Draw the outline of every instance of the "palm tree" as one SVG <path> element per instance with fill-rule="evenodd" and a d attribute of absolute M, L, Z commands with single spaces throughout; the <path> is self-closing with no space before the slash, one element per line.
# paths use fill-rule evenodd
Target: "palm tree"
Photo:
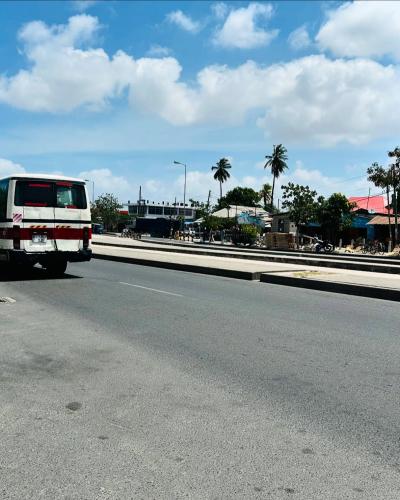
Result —
<path fill-rule="evenodd" d="M 287 150 L 282 144 L 278 144 L 273 146 L 273 150 L 272 155 L 266 155 L 265 157 L 267 161 L 263 168 L 271 167 L 271 173 L 273 176 L 273 182 L 271 196 L 271 207 L 273 207 L 274 195 L 275 185 L 275 181 L 284 171 L 288 166 L 286 162 L 288 159 L 287 154 Z"/>
<path fill-rule="evenodd" d="M 219 181 L 220 185 L 220 201 L 222 198 L 222 183 L 229 179 L 230 178 L 230 174 L 227 170 L 231 168 L 231 164 L 230 164 L 228 159 L 226 158 L 222 158 L 215 164 L 217 165 L 212 167 L 212 170 L 215 170 L 214 177 L 215 180 Z"/>
<path fill-rule="evenodd" d="M 262 197 L 264 202 L 264 209 L 268 209 L 266 208 L 269 207 L 271 203 L 271 198 L 272 188 L 270 184 L 267 183 L 263 185 L 259 193 L 260 197 Z"/>

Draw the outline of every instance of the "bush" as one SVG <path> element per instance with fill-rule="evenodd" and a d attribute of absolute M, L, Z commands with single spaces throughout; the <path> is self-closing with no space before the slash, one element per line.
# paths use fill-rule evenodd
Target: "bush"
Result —
<path fill-rule="evenodd" d="M 259 231 L 255 226 L 248 224 L 243 224 L 233 229 L 232 234 L 232 243 L 235 245 L 251 246 L 256 242 Z"/>
<path fill-rule="evenodd" d="M 209 230 L 218 231 L 216 230 L 228 229 L 232 228 L 236 223 L 236 219 L 234 218 L 219 218 L 211 215 L 209 216 L 204 217 L 204 220 L 202 224 L 203 228 L 205 227 Z"/>

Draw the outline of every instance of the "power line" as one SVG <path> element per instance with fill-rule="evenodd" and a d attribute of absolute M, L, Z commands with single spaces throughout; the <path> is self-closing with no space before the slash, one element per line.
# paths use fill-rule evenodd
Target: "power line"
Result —
<path fill-rule="evenodd" d="M 379 197 L 385 195 L 386 195 L 387 191 L 381 191 L 383 192 L 372 195 L 361 197 L 355 197 L 353 198 L 358 198 L 360 200 L 371 198 Z M 392 190 L 389 190 L 389 194 L 391 191 Z"/>
<path fill-rule="evenodd" d="M 350 178 L 340 180 L 342 181 L 333 182 L 329 183 L 332 185 L 341 184 L 348 182 L 347 181 L 359 179 L 367 177 L 365 175 L 364 173 L 364 175 L 352 177 Z"/>

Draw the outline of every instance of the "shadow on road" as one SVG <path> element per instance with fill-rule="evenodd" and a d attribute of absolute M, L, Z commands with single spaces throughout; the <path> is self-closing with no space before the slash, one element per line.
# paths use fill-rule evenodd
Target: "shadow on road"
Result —
<path fill-rule="evenodd" d="M 38 267 L 34 267 L 30 269 L 20 269 L 16 268 L 12 269 L 8 268 L 5 264 L 0 264 L 0 282 L 30 281 L 41 280 L 54 280 L 79 279 L 83 277 L 79 276 L 73 275 L 65 273 L 61 278 L 59 277 L 53 277 L 48 274 L 45 269 Z"/>

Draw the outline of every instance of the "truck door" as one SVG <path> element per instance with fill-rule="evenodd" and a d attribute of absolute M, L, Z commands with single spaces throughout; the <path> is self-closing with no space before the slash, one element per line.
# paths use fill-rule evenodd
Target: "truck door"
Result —
<path fill-rule="evenodd" d="M 14 225 L 20 228 L 20 249 L 29 252 L 46 252 L 55 250 L 54 231 L 54 190 L 53 183 L 48 181 L 23 179 L 16 182 L 15 197 L 12 216 Z"/>
<path fill-rule="evenodd" d="M 82 246 L 83 231 L 82 227 L 87 202 L 86 197 L 85 188 L 83 184 L 65 181 L 55 181 L 56 198 L 56 202 L 54 210 L 55 236 L 57 249 L 60 251 L 68 251 L 77 252 Z"/>

